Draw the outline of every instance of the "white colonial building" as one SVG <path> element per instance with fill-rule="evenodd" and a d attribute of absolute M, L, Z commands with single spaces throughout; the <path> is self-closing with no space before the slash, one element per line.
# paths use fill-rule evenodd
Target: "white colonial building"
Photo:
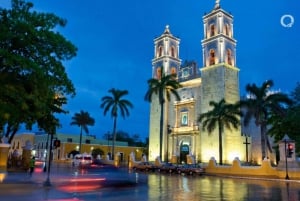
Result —
<path fill-rule="evenodd" d="M 174 96 L 170 101 L 165 103 L 163 124 L 164 122 L 162 145 L 162 161 L 171 161 L 173 157 L 179 162 L 186 161 L 187 155 L 193 155 L 197 162 L 208 162 L 211 157 L 219 160 L 219 148 L 218 129 L 211 133 L 202 130 L 197 120 L 200 114 L 211 110 L 209 103 L 211 101 L 219 102 L 223 97 L 227 103 L 235 103 L 240 100 L 239 71 L 237 63 L 236 41 L 234 37 L 233 22 L 233 16 L 221 8 L 217 0 L 215 5 L 211 12 L 203 16 L 204 34 L 202 42 L 202 49 L 203 66 L 199 68 L 195 62 L 182 62 L 179 54 L 180 50 L 179 45 L 181 40 L 173 35 L 167 25 L 162 35 L 154 39 L 154 57 L 152 61 L 152 78 L 159 78 L 161 68 L 166 74 L 177 73 L 179 81 L 183 87 L 178 90 L 181 100 L 176 102 Z M 246 138 L 249 144 L 245 144 L 246 140 L 242 133 L 241 128 L 237 129 L 232 128 L 232 130 L 224 130 L 222 135 L 223 151 L 223 162 L 230 163 L 237 157 L 242 161 L 261 160 L 260 156 L 254 156 L 251 154 L 252 144 L 251 138 Z M 159 128 L 160 114 L 160 105 L 158 102 L 158 98 L 154 96 L 151 103 L 150 108 L 149 143 L 149 161 L 154 160 L 159 156 L 160 136 Z M 259 147 L 260 140 L 258 138 L 256 144 Z M 246 146 L 248 155 L 246 157 Z"/>

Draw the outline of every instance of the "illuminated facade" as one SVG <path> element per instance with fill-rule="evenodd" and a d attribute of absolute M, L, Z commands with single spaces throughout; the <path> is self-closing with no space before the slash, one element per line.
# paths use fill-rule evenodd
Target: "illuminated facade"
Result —
<path fill-rule="evenodd" d="M 177 157 L 177 162 L 186 161 L 186 155 L 194 155 L 197 162 L 208 162 L 211 157 L 219 158 L 219 150 L 218 129 L 209 134 L 201 129 L 197 121 L 199 115 L 210 110 L 209 101 L 219 102 L 223 97 L 227 103 L 235 103 L 240 100 L 239 87 L 239 69 L 236 65 L 236 41 L 233 36 L 233 16 L 221 9 L 217 2 L 214 8 L 209 14 L 203 16 L 204 30 L 204 36 L 202 42 L 203 66 L 199 70 L 196 63 L 192 62 L 186 62 L 182 64 L 179 55 L 179 46 L 180 40 L 172 35 L 168 25 L 162 35 L 154 40 L 154 57 L 152 61 L 152 77 L 159 79 L 159 72 L 162 66 L 166 74 L 171 73 L 177 73 L 179 81 L 183 87 L 178 90 L 181 100 L 176 102 L 172 96 L 170 101 L 165 103 L 164 114 L 164 120 L 162 156 L 162 161 L 170 160 Z M 224 130 L 222 135 L 223 151 L 223 162 L 231 163 L 236 156 L 242 160 L 246 160 L 245 151 L 245 146 L 242 142 L 246 139 L 241 136 L 241 129 Z M 149 160 L 154 160 L 159 154 L 160 139 L 159 134 L 160 106 L 157 97 L 153 97 L 150 107 L 149 148 Z"/>
<path fill-rule="evenodd" d="M 9 152 L 9 155 L 17 154 L 18 156 L 22 156 L 23 151 L 26 145 L 26 144 L 30 145 L 31 154 L 41 159 L 45 159 L 47 155 L 47 151 L 49 150 L 49 138 L 48 134 L 44 133 L 19 133 L 14 136 Z M 79 135 L 75 135 L 67 134 L 55 133 L 55 139 L 60 140 L 60 147 L 53 149 L 53 160 L 65 160 L 71 157 L 69 154 L 73 151 L 79 151 Z M 112 151 L 112 140 L 98 139 L 94 136 L 88 135 L 82 135 L 82 143 L 81 147 L 82 153 L 86 153 L 91 154 L 93 149 L 100 149 L 104 152 L 104 156 L 100 156 L 104 158 Z M 128 146 L 128 142 L 116 141 L 115 144 L 115 149 L 116 153 L 120 154 L 121 161 L 127 161 L 129 154 L 133 152 L 137 159 L 141 159 L 144 151 L 144 147 L 136 147 Z"/>

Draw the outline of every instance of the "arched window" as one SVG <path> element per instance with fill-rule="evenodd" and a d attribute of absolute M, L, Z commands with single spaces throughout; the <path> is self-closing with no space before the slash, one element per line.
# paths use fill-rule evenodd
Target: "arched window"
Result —
<path fill-rule="evenodd" d="M 163 51 L 162 46 L 159 46 L 158 51 L 158 57 L 161 57 L 162 55 L 162 49 Z"/>
<path fill-rule="evenodd" d="M 227 49 L 226 53 L 227 51 L 227 63 L 230 65 L 232 65 L 232 53 L 230 49 Z"/>
<path fill-rule="evenodd" d="M 224 34 L 230 37 L 232 37 L 231 26 L 230 24 L 226 23 L 224 27 Z"/>
<path fill-rule="evenodd" d="M 225 33 L 228 37 L 229 35 L 229 25 L 227 23 L 225 26 Z"/>
<path fill-rule="evenodd" d="M 176 74 L 177 72 L 175 67 L 172 67 L 171 70 L 171 74 Z"/>
<path fill-rule="evenodd" d="M 215 35 L 215 26 L 216 25 L 212 24 L 210 26 L 210 37 L 211 37 Z"/>
<path fill-rule="evenodd" d="M 215 53 L 214 49 L 211 49 L 209 53 L 209 65 L 214 65 L 215 63 Z"/>
<path fill-rule="evenodd" d="M 156 69 L 156 77 L 157 79 L 161 79 L 161 73 L 162 75 L 161 68 L 160 67 Z"/>
<path fill-rule="evenodd" d="M 174 57 L 175 57 L 175 47 L 173 45 L 171 48 L 171 56 Z"/>

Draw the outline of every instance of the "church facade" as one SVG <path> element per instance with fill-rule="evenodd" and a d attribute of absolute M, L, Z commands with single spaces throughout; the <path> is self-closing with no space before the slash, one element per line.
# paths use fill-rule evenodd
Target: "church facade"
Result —
<path fill-rule="evenodd" d="M 177 162 L 186 162 L 187 155 L 194 156 L 196 162 L 208 162 L 213 156 L 217 161 L 219 158 L 219 149 L 218 128 L 211 133 L 203 130 L 197 120 L 200 114 L 205 113 L 211 109 L 208 102 L 213 101 L 218 102 L 224 98 L 227 103 L 235 103 L 240 100 L 239 71 L 236 60 L 236 42 L 233 32 L 233 16 L 222 9 L 217 0 L 215 6 L 211 12 L 203 16 L 204 34 L 202 43 L 202 52 L 203 66 L 199 68 L 195 62 L 182 62 L 179 55 L 180 51 L 180 39 L 172 35 L 169 26 L 166 26 L 162 35 L 154 39 L 154 57 L 152 60 L 152 77 L 159 79 L 160 70 L 163 69 L 165 74 L 176 73 L 178 80 L 182 86 L 178 91 L 181 99 L 177 102 L 173 96 L 172 98 L 164 104 L 164 110 L 162 148 L 162 160 L 167 161 L 176 158 Z M 224 130 L 222 134 L 223 152 L 223 163 L 231 163 L 237 156 L 241 161 L 246 161 L 246 159 L 245 138 L 241 133 L 241 128 L 237 129 L 232 128 L 231 130 Z M 160 136 L 159 132 L 160 110 L 160 105 L 157 97 L 153 96 L 150 108 L 149 141 L 149 160 L 153 161 L 159 156 Z M 251 153 L 251 147 L 246 151 Z"/>

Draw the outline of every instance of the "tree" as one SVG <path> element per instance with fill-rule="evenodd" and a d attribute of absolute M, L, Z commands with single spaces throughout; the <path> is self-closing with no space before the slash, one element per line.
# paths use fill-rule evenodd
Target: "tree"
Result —
<path fill-rule="evenodd" d="M 148 89 L 145 95 L 144 99 L 147 101 L 152 102 L 152 98 L 154 94 L 157 96 L 160 106 L 160 132 L 159 130 L 160 138 L 160 142 L 159 153 L 161 158 L 162 156 L 162 148 L 163 132 L 163 128 L 167 127 L 163 124 L 164 116 L 164 109 L 165 99 L 170 100 L 171 95 L 174 95 L 177 101 L 179 101 L 180 97 L 177 91 L 181 86 L 179 82 L 177 80 L 177 75 L 175 74 L 165 74 L 164 69 L 162 66 L 160 71 L 161 75 L 157 78 L 152 78 L 148 80 Z"/>
<path fill-rule="evenodd" d="M 104 151 L 102 149 L 98 148 L 94 149 L 93 149 L 91 154 L 95 160 L 96 158 L 97 160 L 97 157 L 102 155 L 103 156 L 104 155 Z"/>
<path fill-rule="evenodd" d="M 295 89 L 291 92 L 291 96 L 296 105 L 300 105 L 300 82 L 297 82 Z"/>
<path fill-rule="evenodd" d="M 0 131 L 11 142 L 20 125 L 24 124 L 27 129 L 31 129 L 32 125 L 37 123 L 39 128 L 44 129 L 45 131 L 53 133 L 59 125 L 59 120 L 54 117 L 55 113 L 66 113 L 61 106 L 67 103 L 66 96 L 75 96 L 75 89 L 71 81 L 68 77 L 62 62 L 76 56 L 77 48 L 69 41 L 56 31 L 58 26 L 65 27 L 66 21 L 53 14 L 45 13 L 40 13 L 30 10 L 34 7 L 32 3 L 28 3 L 23 0 L 12 0 L 12 4 L 11 9 L 6 9 L 0 8 L 0 93 Z"/>
<path fill-rule="evenodd" d="M 87 134 L 89 133 L 88 126 L 93 126 L 95 122 L 95 120 L 91 117 L 90 116 L 88 112 L 85 112 L 81 110 L 80 113 L 75 113 L 75 114 L 72 118 L 71 126 L 72 125 L 76 125 L 80 127 L 80 138 L 79 147 L 79 151 L 81 154 L 82 137 L 82 131 L 85 130 L 83 131 Z"/>
<path fill-rule="evenodd" d="M 279 92 L 273 92 L 270 90 L 274 84 L 272 80 L 267 80 L 259 87 L 255 84 L 247 84 L 246 89 L 248 93 L 248 98 L 240 101 L 240 107 L 245 108 L 244 123 L 246 125 L 248 125 L 252 117 L 254 117 L 256 125 L 260 127 L 261 137 L 261 143 L 262 159 L 266 158 L 266 145 L 271 153 L 272 151 L 267 135 L 267 130 L 268 120 L 271 114 L 284 115 L 284 106 L 292 103 L 292 102 L 287 95 Z"/>
<path fill-rule="evenodd" d="M 121 90 L 112 88 L 108 91 L 113 96 L 105 96 L 101 98 L 102 103 L 101 103 L 100 107 L 104 109 L 104 114 L 105 116 L 109 110 L 111 115 L 113 119 L 113 136 L 112 155 L 112 159 L 114 159 L 115 151 L 115 144 L 117 132 L 116 133 L 117 125 L 117 119 L 119 114 L 124 118 L 130 114 L 129 112 L 129 108 L 133 108 L 133 107 L 132 103 L 128 100 L 122 98 L 126 95 L 128 95 L 128 91 L 126 90 Z"/>
<path fill-rule="evenodd" d="M 297 144 L 300 143 L 300 139 L 299 134 L 300 130 L 300 126 L 298 122 L 300 122 L 300 85 L 298 82 L 297 85 L 290 95 L 293 102 L 293 104 L 292 105 L 288 105 L 288 107 L 283 107 L 282 110 L 283 112 L 279 114 L 271 112 L 270 114 L 270 118 L 268 120 L 268 125 L 270 125 L 270 129 L 269 129 L 267 134 L 273 137 L 274 137 L 275 141 L 283 140 L 282 139 L 286 133 L 291 139 L 295 140 Z M 296 151 L 299 152 L 300 148 L 296 145 Z"/>
<path fill-rule="evenodd" d="M 116 136 L 116 141 L 119 141 L 128 142 L 128 146 L 132 146 L 143 147 L 145 146 L 145 143 L 141 142 L 139 134 L 134 134 L 131 136 L 126 132 L 118 130 Z M 105 133 L 102 138 L 105 140 L 110 140 L 110 138 L 111 138 L 109 133 Z"/>
<path fill-rule="evenodd" d="M 222 135 L 224 131 L 224 128 L 231 130 L 232 125 L 236 130 L 240 124 L 240 120 L 239 117 L 241 113 L 240 112 L 239 106 L 235 104 L 227 104 L 223 98 L 222 100 L 218 102 L 210 101 L 209 104 L 212 108 L 211 110 L 205 113 L 199 115 L 198 120 L 199 123 L 202 123 L 202 129 L 205 130 L 206 128 L 209 134 L 215 130 L 217 127 L 218 129 L 219 143 L 219 164 L 222 165 L 223 160 L 222 155 L 223 151 L 222 140 Z"/>

